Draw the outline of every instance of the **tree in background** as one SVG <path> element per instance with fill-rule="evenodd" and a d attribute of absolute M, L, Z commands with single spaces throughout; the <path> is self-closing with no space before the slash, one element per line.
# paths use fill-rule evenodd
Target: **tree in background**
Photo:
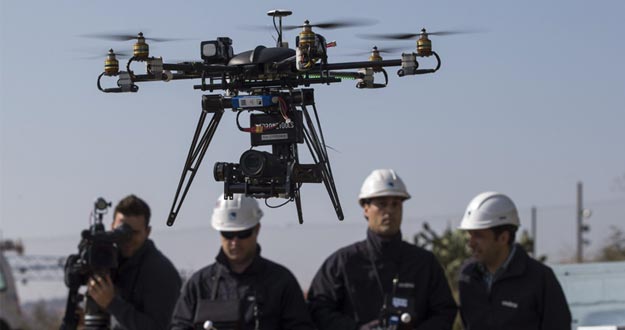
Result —
<path fill-rule="evenodd" d="M 464 232 L 457 230 L 452 230 L 450 225 L 445 229 L 441 235 L 432 230 L 426 221 L 423 225 L 423 231 L 417 233 L 414 237 L 414 244 L 431 251 L 435 255 L 442 266 L 450 286 L 455 296 L 457 297 L 459 272 L 463 262 L 471 256 L 471 252 L 468 246 L 468 239 Z"/>
<path fill-rule="evenodd" d="M 625 233 L 619 228 L 615 226 L 610 226 L 612 232 L 607 242 L 600 250 L 594 261 L 625 261 Z"/>
<path fill-rule="evenodd" d="M 547 256 L 545 255 L 535 256 L 533 250 L 534 252 L 534 246 L 535 242 L 533 238 L 530 236 L 528 231 L 524 230 L 521 235 L 519 239 L 517 241 L 530 256 L 543 263 L 547 260 Z"/>

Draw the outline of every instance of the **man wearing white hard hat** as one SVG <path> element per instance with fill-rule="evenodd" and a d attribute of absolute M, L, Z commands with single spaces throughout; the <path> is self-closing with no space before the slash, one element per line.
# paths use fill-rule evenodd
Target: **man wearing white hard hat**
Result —
<path fill-rule="evenodd" d="M 308 293 L 308 299 L 312 317 L 319 330 L 422 329 L 451 329 L 457 310 L 442 268 L 432 253 L 402 240 L 401 226 L 404 201 L 410 198 L 405 185 L 399 176 L 392 169 L 379 169 L 374 171 L 365 179 L 360 192 L 359 201 L 368 224 L 366 239 L 342 248 L 327 258 L 314 278 Z"/>
<path fill-rule="evenodd" d="M 284 267 L 260 256 L 260 246 L 257 242 L 262 214 L 256 200 L 236 193 L 231 200 L 225 200 L 222 194 L 219 199 L 212 215 L 212 227 L 221 233 L 221 248 L 216 258 L 216 262 L 196 272 L 185 284 L 173 314 L 171 329 L 211 329 L 272 330 L 276 329 L 291 330 L 314 330 L 301 289 L 293 274 Z"/>
<path fill-rule="evenodd" d="M 521 246 L 515 243 L 515 234 L 520 224 L 517 208 L 508 196 L 495 192 L 486 192 L 478 195 L 469 203 L 459 228 L 469 233 L 469 246 L 473 252 L 473 258 L 466 263 L 461 271 L 459 285 L 461 317 L 466 330 L 515 329 L 531 330 L 548 329 L 557 330 L 571 329 L 571 314 L 561 287 L 552 270 L 547 266 L 531 258 Z"/>

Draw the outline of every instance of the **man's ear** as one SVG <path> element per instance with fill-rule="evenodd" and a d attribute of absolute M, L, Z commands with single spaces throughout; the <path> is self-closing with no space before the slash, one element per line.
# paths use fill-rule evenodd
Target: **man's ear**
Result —
<path fill-rule="evenodd" d="M 146 229 L 146 237 L 148 237 L 150 235 L 151 231 L 151 226 L 148 226 Z"/>
<path fill-rule="evenodd" d="M 497 236 L 497 240 L 500 244 L 501 243 L 507 244 L 509 240 L 510 236 L 510 232 L 508 231 L 502 231 L 498 237 Z"/>
<path fill-rule="evenodd" d="M 115 213 L 111 222 L 110 229 L 112 230 L 116 229 L 114 228 L 117 212 L 116 215 Z"/>

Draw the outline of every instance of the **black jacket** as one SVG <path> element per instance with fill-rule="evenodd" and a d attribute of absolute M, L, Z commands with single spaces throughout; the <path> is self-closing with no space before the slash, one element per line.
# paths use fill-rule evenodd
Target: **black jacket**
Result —
<path fill-rule="evenodd" d="M 185 284 L 174 311 L 172 319 L 172 329 L 194 329 L 195 315 L 206 311 L 198 311 L 199 305 L 207 300 L 217 301 L 217 308 L 227 305 L 223 301 L 239 301 L 242 317 L 244 321 L 243 329 L 254 329 L 256 320 L 259 320 L 259 329 L 270 330 L 309 330 L 314 328 L 307 309 L 301 288 L 292 273 L 284 267 L 260 256 L 260 246 L 258 252 L 251 264 L 243 273 L 238 274 L 231 271 L 226 257 L 222 249 L 216 258 L 216 262 L 196 272 Z M 216 278 L 219 273 L 218 287 L 214 300 L 212 298 Z M 257 302 L 257 317 L 254 316 L 254 306 Z"/>
<path fill-rule="evenodd" d="M 393 278 L 398 274 L 399 284 L 404 296 L 409 297 L 411 301 L 409 311 L 413 321 L 412 325 L 414 329 L 425 329 L 440 330 L 451 329 L 457 310 L 442 268 L 432 253 L 402 240 L 400 232 L 392 240 L 384 241 L 371 231 L 367 231 L 367 239 L 340 249 L 329 257 L 323 264 L 313 280 L 308 295 L 309 305 L 314 322 L 320 330 L 347 330 L 356 329 L 363 324 L 378 319 L 385 295 L 391 296 Z M 375 264 L 384 293 L 382 293 L 371 262 Z"/>
<path fill-rule="evenodd" d="M 490 293 L 483 279 L 482 272 L 476 261 L 471 261 L 465 265 L 461 271 L 459 284 L 461 313 L 465 329 L 470 330 L 520 329 L 525 330 L 558 330 L 571 329 L 571 316 L 567 302 L 561 287 L 552 270 L 547 266 L 529 257 L 520 245 L 516 245 L 516 250 L 508 266 L 502 274 L 493 281 Z"/>
<path fill-rule="evenodd" d="M 167 329 L 172 311 L 179 294 L 181 285 L 181 279 L 175 267 L 155 246 L 151 240 L 146 240 L 143 246 L 130 258 L 122 261 L 119 268 L 113 275 L 113 280 L 116 290 L 116 294 L 107 309 L 112 317 L 112 329 L 138 330 L 143 329 Z"/>

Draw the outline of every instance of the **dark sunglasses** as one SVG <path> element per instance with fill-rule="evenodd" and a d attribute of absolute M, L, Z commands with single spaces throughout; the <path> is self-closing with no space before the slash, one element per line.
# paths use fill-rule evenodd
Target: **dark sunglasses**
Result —
<path fill-rule="evenodd" d="M 223 238 L 228 239 L 226 240 L 231 240 L 237 237 L 240 239 L 245 239 L 250 237 L 253 233 L 255 228 L 250 228 L 250 229 L 239 231 L 222 231 L 220 232 Z"/>

